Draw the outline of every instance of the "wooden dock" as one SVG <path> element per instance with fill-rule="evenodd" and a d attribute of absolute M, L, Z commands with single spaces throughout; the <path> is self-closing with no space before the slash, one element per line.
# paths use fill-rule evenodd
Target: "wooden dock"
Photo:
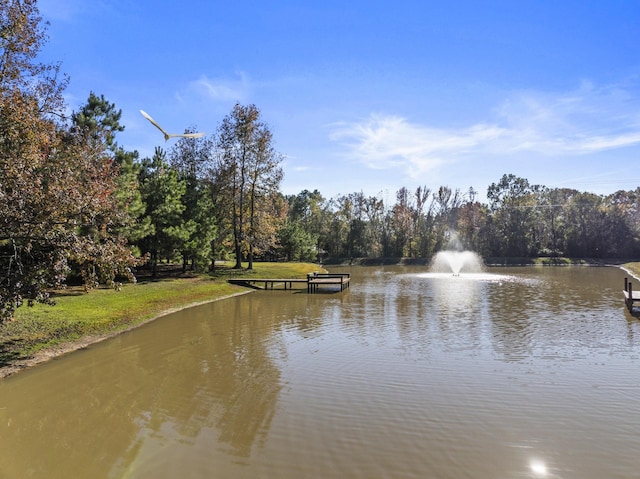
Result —
<path fill-rule="evenodd" d="M 310 293 L 314 293 L 318 292 L 320 286 L 326 286 L 339 285 L 341 292 L 350 287 L 350 273 L 339 273 L 335 274 L 327 273 L 311 273 L 307 275 L 307 291 Z"/>
<path fill-rule="evenodd" d="M 625 300 L 625 303 L 629 311 L 629 312 L 633 312 L 634 303 L 640 303 L 640 291 L 634 291 L 633 289 L 632 282 L 625 277 L 624 289 L 623 292 Z"/>
<path fill-rule="evenodd" d="M 321 287 L 328 286 L 338 286 L 341 292 L 350 287 L 350 273 L 309 273 L 306 278 L 279 278 L 275 279 L 265 278 L 236 278 L 227 280 L 230 283 L 264 290 L 271 289 L 293 289 L 293 284 L 306 284 L 308 293 L 317 293 Z M 263 285 L 262 289 L 257 285 Z"/>

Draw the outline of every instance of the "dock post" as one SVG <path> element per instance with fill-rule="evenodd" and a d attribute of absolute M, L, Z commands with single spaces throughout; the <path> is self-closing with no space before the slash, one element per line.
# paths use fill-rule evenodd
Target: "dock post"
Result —
<path fill-rule="evenodd" d="M 624 291 L 628 291 L 628 284 L 629 282 L 627 277 L 625 277 L 624 280 Z"/>
<path fill-rule="evenodd" d="M 628 284 L 628 303 L 627 305 L 630 312 L 634 311 L 633 310 L 633 289 L 631 281 L 629 281 Z"/>

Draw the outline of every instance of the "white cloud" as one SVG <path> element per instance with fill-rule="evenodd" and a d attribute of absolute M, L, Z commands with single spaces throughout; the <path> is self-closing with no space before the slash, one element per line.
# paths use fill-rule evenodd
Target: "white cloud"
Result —
<path fill-rule="evenodd" d="M 372 169 L 405 168 L 408 176 L 415 177 L 436 167 L 442 163 L 454 153 L 458 154 L 472 150 L 481 144 L 501 136 L 504 132 L 492 125 L 477 125 L 470 128 L 456 131 L 436 128 L 409 123 L 406 119 L 396 116 L 373 115 L 367 120 L 360 123 L 339 125 L 330 136 L 333 140 L 345 142 L 350 154 Z"/>
<path fill-rule="evenodd" d="M 635 145 L 640 144 L 640 132 L 633 132 L 627 134 L 612 136 L 596 136 L 571 144 L 566 151 L 570 151 L 572 149 L 578 153 L 586 153 L 597 152 L 611 149 L 622 148 Z"/>
<path fill-rule="evenodd" d="M 221 101 L 223 102 L 234 101 L 242 102 L 249 96 L 251 89 L 250 82 L 245 74 L 240 73 L 238 79 L 212 79 L 204 75 L 200 76 L 197 80 L 193 81 L 188 84 L 186 92 L 179 96 L 195 96 L 216 102 Z"/>
<path fill-rule="evenodd" d="M 344 145 L 348 157 L 356 159 L 372 169 L 400 168 L 410 178 L 433 170 L 442 164 L 483 156 L 506 157 L 518 153 L 527 152 L 547 157 L 591 154 L 611 149 L 640 145 L 640 99 L 630 95 L 626 89 L 615 86 L 599 88 L 584 82 L 575 92 L 559 95 L 535 92 L 514 92 L 489 115 L 489 121 L 455 129 L 410 122 L 401 116 L 373 114 L 361 122 L 335 124 L 329 138 Z"/>

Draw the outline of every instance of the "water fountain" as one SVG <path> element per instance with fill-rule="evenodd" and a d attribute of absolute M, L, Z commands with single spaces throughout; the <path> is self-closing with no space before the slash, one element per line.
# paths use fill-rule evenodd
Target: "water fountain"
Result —
<path fill-rule="evenodd" d="M 484 269 L 484 264 L 480 256 L 476 252 L 465 250 L 447 249 L 439 252 L 434 256 L 430 264 L 428 272 L 419 274 L 420 277 L 445 280 L 453 278 L 473 282 L 497 282 L 515 279 L 508 275 L 486 272 Z"/>
<path fill-rule="evenodd" d="M 448 232 L 449 240 L 445 249 L 436 253 L 430 263 L 429 272 L 420 274 L 421 277 L 436 279 L 459 278 L 466 281 L 474 281 L 491 282 L 504 280 L 508 278 L 506 275 L 500 275 L 493 273 L 488 273 L 484 271 L 484 264 L 480 256 L 475 252 L 465 249 L 462 243 L 455 232 Z"/>
<path fill-rule="evenodd" d="M 462 243 L 455 232 L 450 231 L 447 233 L 449 240 L 446 249 L 438 252 L 431 261 L 430 271 L 434 273 L 449 273 L 458 276 L 462 273 L 480 273 L 483 269 L 483 262 L 479 255 L 474 252 L 470 251 L 464 249 Z"/>
<path fill-rule="evenodd" d="M 444 250 L 437 253 L 432 260 L 430 267 L 430 271 L 436 273 L 450 273 L 458 277 L 462 273 L 477 273 L 482 272 L 483 264 L 482 260 L 476 253 L 469 251 Z"/>

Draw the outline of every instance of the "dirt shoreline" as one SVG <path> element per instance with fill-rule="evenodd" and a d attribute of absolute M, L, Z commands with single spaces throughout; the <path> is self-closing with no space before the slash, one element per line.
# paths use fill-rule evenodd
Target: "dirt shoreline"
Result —
<path fill-rule="evenodd" d="M 182 306 L 169 309 L 161 312 L 156 315 L 129 327 L 101 335 L 86 336 L 77 340 L 60 344 L 38 351 L 34 356 L 16 361 L 9 365 L 0 367 L 0 381 L 8 377 L 20 372 L 70 353 L 80 350 L 138 328 L 157 319 L 176 312 L 197 306 L 246 294 L 253 292 L 255 290 L 248 290 L 208 300 L 191 303 Z"/>

